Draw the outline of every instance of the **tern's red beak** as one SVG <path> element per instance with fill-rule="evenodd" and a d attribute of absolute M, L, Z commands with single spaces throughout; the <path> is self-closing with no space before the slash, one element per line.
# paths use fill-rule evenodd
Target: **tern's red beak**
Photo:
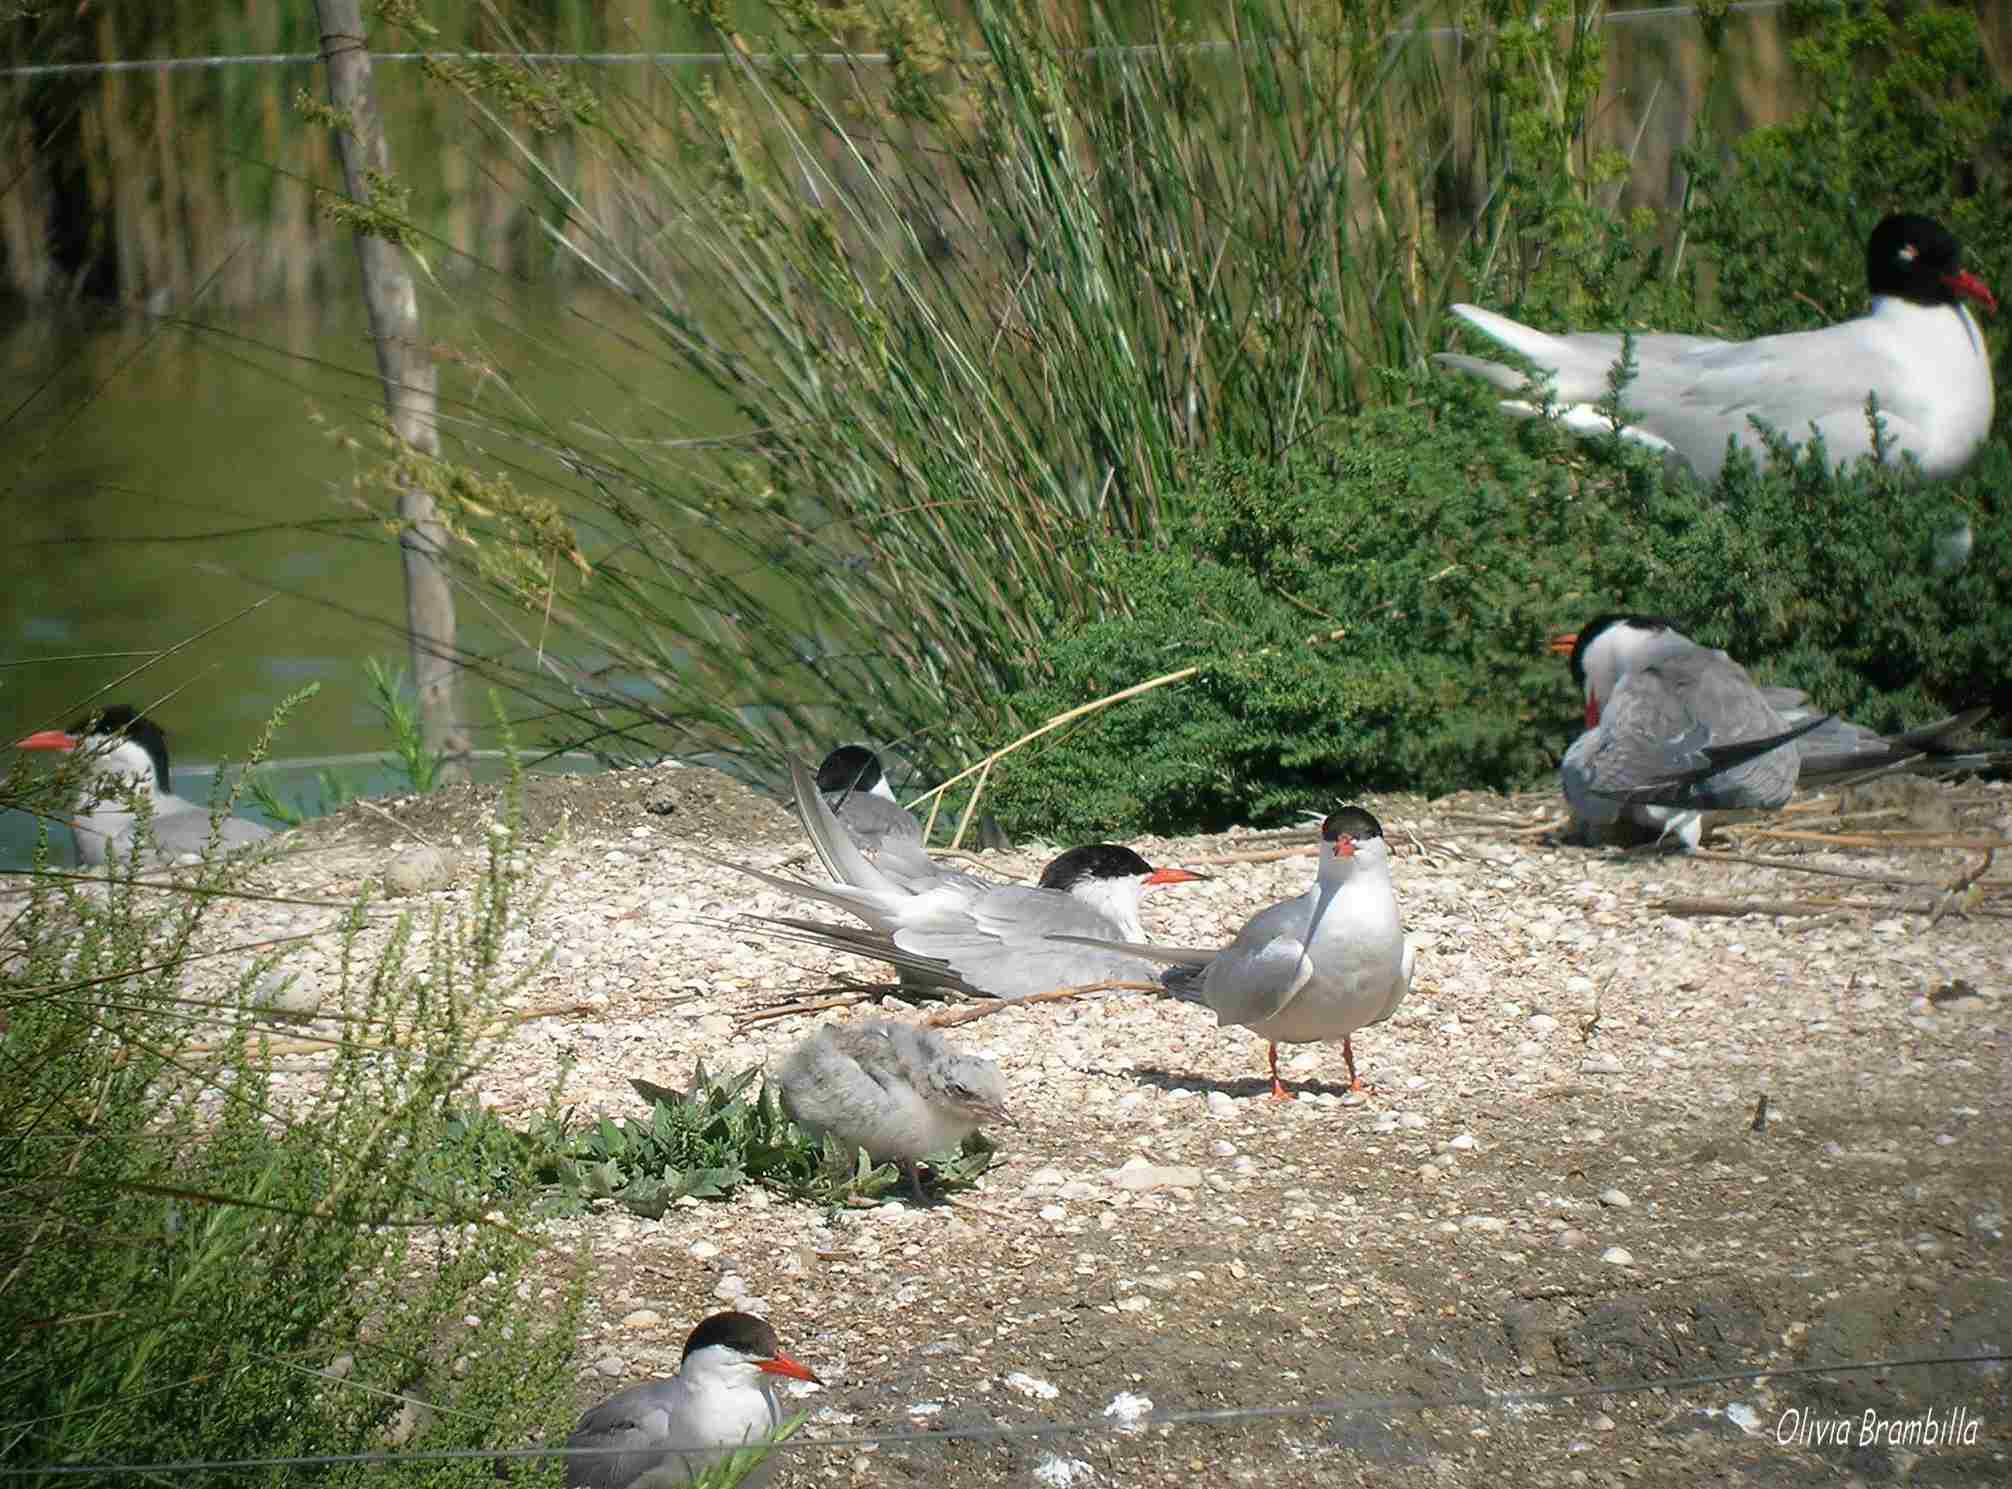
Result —
<path fill-rule="evenodd" d="M 69 751 L 78 747 L 79 741 L 74 737 L 60 730 L 44 730 L 30 735 L 18 741 L 15 747 L 19 749 L 35 750 Z"/>
<path fill-rule="evenodd" d="M 1953 294 L 1976 301 L 1995 314 L 1998 307 L 1992 292 L 1974 275 L 1967 271 L 1960 270 L 1942 277 L 1942 283 Z"/>
<path fill-rule="evenodd" d="M 809 1369 L 786 1355 L 779 1352 L 771 1358 L 758 1361 L 759 1371 L 818 1384 L 822 1384 L 819 1378 Z"/>
<path fill-rule="evenodd" d="M 1566 632 L 1553 636 L 1548 643 L 1548 649 L 1555 655 L 1568 656 L 1575 650 L 1578 638 L 1576 632 Z"/>
<path fill-rule="evenodd" d="M 1206 875 L 1182 869 L 1172 868 L 1161 868 L 1154 871 L 1143 880 L 1145 885 L 1163 885 L 1204 880 Z"/>

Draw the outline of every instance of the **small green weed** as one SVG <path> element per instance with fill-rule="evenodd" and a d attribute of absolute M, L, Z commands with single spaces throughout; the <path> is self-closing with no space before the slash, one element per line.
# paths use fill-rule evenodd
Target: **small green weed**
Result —
<path fill-rule="evenodd" d="M 487 1171 L 501 1192 L 509 1192 L 526 1174 L 555 1189 L 558 1206 L 573 1207 L 590 1200 L 610 1197 L 636 1213 L 656 1219 L 680 1198 L 727 1199 L 747 1184 L 760 1184 L 800 1200 L 829 1205 L 878 1200 L 900 1179 L 895 1164 L 873 1165 L 863 1152 L 847 1150 L 831 1138 L 815 1143 L 787 1118 L 772 1088 L 751 1094 L 759 1069 L 716 1079 L 699 1063 L 690 1088 L 679 1092 L 638 1079 L 631 1082 L 653 1107 L 649 1117 L 620 1121 L 604 1118 L 576 1132 L 549 1114 L 520 1131 L 487 1112 L 455 1115 L 443 1130 L 443 1145 L 454 1150 L 454 1169 Z M 975 1137 L 959 1152 L 931 1156 L 928 1163 L 943 1189 L 965 1189 L 991 1165 L 994 1147 Z"/>

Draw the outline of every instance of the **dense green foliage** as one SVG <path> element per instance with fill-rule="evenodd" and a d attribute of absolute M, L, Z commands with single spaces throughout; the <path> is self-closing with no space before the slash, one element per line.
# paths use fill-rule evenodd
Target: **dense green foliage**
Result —
<path fill-rule="evenodd" d="M 995 772 L 988 800 L 1009 828 L 1074 840 L 1123 832 L 1281 822 L 1364 790 L 1519 786 L 1549 771 L 1576 730 L 1581 700 L 1545 638 L 1612 608 L 1683 616 L 1695 638 L 1756 660 L 1763 679 L 1809 688 L 1826 706 L 1878 727 L 1923 722 L 1959 701 L 2012 709 L 2012 575 L 2002 564 L 1973 562 L 1951 576 L 1935 572 L 1934 543 L 1967 511 L 1980 553 L 2012 543 L 2012 516 L 2002 495 L 2012 462 L 1997 445 L 1962 480 L 1927 491 L 1908 472 L 1878 466 L 1836 474 L 1814 453 L 1782 457 L 1768 474 L 1739 460 L 1710 494 L 1633 447 L 1572 446 L 1543 425 L 1510 425 L 1467 386 L 1427 383 L 1415 401 L 1348 420 L 1330 453 L 1277 462 L 1225 457 L 1196 484 L 1182 535 L 1152 547 L 1106 543 L 1094 560 L 1134 600 L 1130 610 L 1060 635 L 1044 653 L 1053 674 L 1013 701 L 1030 715 L 1051 714 L 1148 677 L 1195 665 L 1197 677 L 1097 713 L 1013 756 Z"/>

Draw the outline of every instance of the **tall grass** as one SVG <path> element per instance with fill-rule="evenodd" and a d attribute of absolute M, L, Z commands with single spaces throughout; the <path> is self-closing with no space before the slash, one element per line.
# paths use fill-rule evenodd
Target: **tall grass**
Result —
<path fill-rule="evenodd" d="M 790 7 L 794 43 L 833 62 L 753 66 L 602 105 L 575 141 L 614 189 L 598 204 L 567 191 L 569 171 L 474 93 L 477 114 L 532 162 L 535 184 L 566 205 L 553 239 L 634 307 L 589 333 L 653 339 L 670 370 L 699 377 L 730 405 L 737 435 L 679 445 L 680 426 L 579 429 L 527 410 L 472 437 L 499 459 L 531 444 L 579 474 L 566 499 L 591 507 L 579 561 L 508 569 L 511 536 L 483 523 L 523 497 L 472 486 L 462 507 L 486 579 L 534 608 L 583 668 L 569 677 L 577 697 L 615 723 L 640 716 L 672 727 L 671 745 L 771 755 L 853 733 L 902 738 L 943 764 L 1026 724 L 1002 702 L 1056 632 L 1126 607 L 1129 596 L 1083 556 L 1098 538 L 1153 540 L 1168 532 L 1198 456 L 1219 444 L 1278 456 L 1316 439 L 1336 419 L 1392 395 L 1384 375 L 1423 358 L 1456 277 L 1517 256 L 1527 230 L 1582 206 L 1613 169 L 1581 148 L 1600 82 L 1594 8 L 1534 27 L 1503 6 L 1326 6 L 1294 0 L 1244 0 L 1219 23 L 1163 28 L 1143 46 L 1100 4 L 1059 17 L 1021 6 L 922 4 L 844 13 L 864 29 L 834 35 L 821 7 Z M 1460 20 L 1479 23 L 1458 46 L 1420 28 Z M 889 53 L 886 69 L 854 64 L 846 48 Z M 434 478 L 451 510 L 464 472 Z"/>

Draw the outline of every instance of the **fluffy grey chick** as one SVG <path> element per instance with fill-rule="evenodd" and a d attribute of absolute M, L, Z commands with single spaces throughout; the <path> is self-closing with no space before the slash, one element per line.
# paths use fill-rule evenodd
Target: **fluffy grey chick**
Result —
<path fill-rule="evenodd" d="M 1005 1077 L 993 1061 L 957 1051 L 935 1032 L 916 1025 L 881 1018 L 825 1026 L 793 1048 L 776 1079 L 782 1104 L 789 1117 L 813 1136 L 831 1135 L 841 1143 L 865 1149 L 875 1163 L 894 1161 L 905 1169 L 917 1200 L 922 1197 L 916 1159 L 955 1148 L 985 1120 L 1007 1121 Z"/>

